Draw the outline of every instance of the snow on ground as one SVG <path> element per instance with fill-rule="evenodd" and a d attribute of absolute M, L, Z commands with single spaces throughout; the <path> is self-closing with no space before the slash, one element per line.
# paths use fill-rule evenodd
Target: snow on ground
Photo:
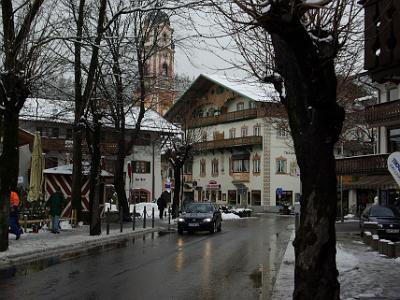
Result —
<path fill-rule="evenodd" d="M 222 213 L 222 220 L 228 220 L 241 219 L 238 215 L 231 213 Z"/>
<path fill-rule="evenodd" d="M 349 300 L 352 299 L 399 299 L 400 291 L 400 267 L 395 263 L 396 259 L 387 258 L 386 256 L 381 256 L 377 251 L 373 251 L 371 248 L 361 243 L 355 243 L 349 238 L 342 238 L 338 241 L 337 248 L 337 261 L 339 272 L 339 279 L 341 286 L 341 298 Z"/>
<path fill-rule="evenodd" d="M 89 236 L 89 226 L 87 225 L 72 229 L 67 229 L 70 225 L 63 224 L 63 221 L 61 224 L 62 229 L 60 234 L 53 234 L 46 228 L 40 229 L 38 233 L 30 233 L 30 232 L 22 234 L 19 240 L 15 240 L 15 235 L 9 233 L 9 249 L 4 252 L 0 252 L 0 262 L 5 260 L 9 257 L 14 257 L 19 255 L 31 253 L 31 254 L 40 253 L 54 249 L 72 247 L 79 244 L 94 241 L 99 241 L 107 237 L 105 230 L 103 230 L 101 235 L 97 236 Z M 120 233 L 119 228 L 111 229 L 109 236 L 123 235 L 133 231 L 131 231 L 131 224 L 127 224 L 123 233 Z"/>
<path fill-rule="evenodd" d="M 336 260 L 339 273 L 339 280 L 341 287 L 341 299 L 347 300 L 364 299 L 383 299 L 398 300 L 400 293 L 400 266 L 396 263 L 400 263 L 400 258 L 394 259 L 389 258 L 380 255 L 377 251 L 373 251 L 371 248 L 360 242 L 359 238 L 352 235 L 338 235 Z M 291 299 L 293 290 L 294 249 L 290 241 L 286 251 L 280 268 L 274 288 L 273 300 Z M 295 238 L 293 234 L 291 241 Z"/>
<path fill-rule="evenodd" d="M 152 215 L 152 208 L 154 208 L 154 210 L 155 218 L 159 219 L 159 212 L 158 207 L 156 203 L 149 203 L 144 202 L 135 204 L 136 206 L 136 213 L 139 213 L 143 218 L 144 214 L 144 207 L 146 207 L 146 214 L 147 218 L 150 218 Z M 133 209 L 134 205 L 131 204 L 130 207 L 130 213 L 133 213 Z"/>
<path fill-rule="evenodd" d="M 240 213 L 238 212 L 248 211 L 252 211 L 252 209 L 246 208 L 235 208 L 231 209 L 232 211 L 237 212 Z"/>

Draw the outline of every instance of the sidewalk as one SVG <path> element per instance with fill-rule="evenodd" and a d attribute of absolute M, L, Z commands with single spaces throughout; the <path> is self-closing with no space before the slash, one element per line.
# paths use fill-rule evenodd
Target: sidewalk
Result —
<path fill-rule="evenodd" d="M 339 272 L 339 281 L 341 285 L 341 299 L 399 299 L 400 291 L 400 260 L 388 258 L 380 255 L 369 247 L 362 243 L 360 237 L 354 232 L 339 229 L 337 231 L 337 265 Z M 293 232 L 280 267 L 277 277 L 272 296 L 272 300 L 292 299 L 292 295 L 294 287 L 294 265 L 295 259 L 293 243 L 295 233 Z"/>
<path fill-rule="evenodd" d="M 4 252 L 0 252 L 0 278 L 8 277 L 22 271 L 33 264 L 42 265 L 49 265 L 61 262 L 70 259 L 74 257 L 86 255 L 93 252 L 118 247 L 130 238 L 148 233 L 168 230 L 168 221 L 155 220 L 155 227 L 151 228 L 151 220 L 147 220 L 146 228 L 144 228 L 141 221 L 137 222 L 135 231 L 132 230 L 132 222 L 124 223 L 123 231 L 121 234 L 119 224 L 110 224 L 110 233 L 106 236 L 106 226 L 102 223 L 102 233 L 98 236 L 89 236 L 89 226 L 85 225 L 75 228 L 63 229 L 60 234 L 54 234 L 47 230 L 40 230 L 39 233 L 24 233 L 19 240 L 15 240 L 15 236 L 10 234 L 9 237 L 9 249 Z"/>

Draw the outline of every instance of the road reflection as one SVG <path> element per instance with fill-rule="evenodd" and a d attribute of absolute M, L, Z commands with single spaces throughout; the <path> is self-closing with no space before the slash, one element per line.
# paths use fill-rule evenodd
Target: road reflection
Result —
<path fill-rule="evenodd" d="M 177 241 L 177 245 L 178 247 L 175 262 L 175 270 L 176 272 L 180 272 L 183 270 L 184 262 L 184 254 L 183 250 L 184 242 L 182 238 L 178 238 Z"/>

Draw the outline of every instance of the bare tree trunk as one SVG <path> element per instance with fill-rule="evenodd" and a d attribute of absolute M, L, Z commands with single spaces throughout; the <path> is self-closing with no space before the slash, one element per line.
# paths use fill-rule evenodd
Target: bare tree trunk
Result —
<path fill-rule="evenodd" d="M 172 204 L 172 218 L 177 218 L 179 214 L 180 195 L 181 185 L 181 175 L 182 165 L 178 163 L 174 165 L 174 194 Z"/>
<path fill-rule="evenodd" d="M 10 191 L 16 190 L 19 168 L 19 148 L 18 141 L 19 119 L 19 112 L 30 92 L 25 82 L 24 78 L 14 74 L 10 73 L 1 75 L 2 88 L 0 90 L 0 99 L 5 107 L 5 112 L 3 118 L 3 150 L 0 159 L 0 207 L 0 251 L 5 251 L 8 247 L 8 235 L 9 199 Z"/>
<path fill-rule="evenodd" d="M 82 214 L 81 196 L 82 180 L 82 134 L 81 129 L 79 125 L 75 125 L 74 131 L 73 142 L 73 169 L 72 180 L 71 203 L 71 207 L 77 211 L 77 220 L 80 221 Z"/>
<path fill-rule="evenodd" d="M 91 149 L 90 151 L 91 155 L 91 166 L 89 183 L 90 187 L 89 200 L 90 230 L 90 235 L 101 235 L 101 224 L 99 206 L 99 179 L 101 175 L 100 164 L 101 158 L 100 145 L 100 141 L 101 127 L 97 119 L 94 115 L 94 125 L 93 132 L 90 132 L 90 129 L 87 130 L 87 134 L 88 144 Z"/>
<path fill-rule="evenodd" d="M 0 189 L 1 187 L 0 195 L 1 199 L 0 204 L 0 251 L 4 251 L 8 248 L 9 204 L 9 196 L 11 191 L 16 189 L 17 183 L 19 159 L 18 146 L 18 111 L 7 111 L 7 114 L 5 114 L 3 123 L 4 127 L 3 144 L 3 150 L 0 161 Z"/>
<path fill-rule="evenodd" d="M 119 130 L 118 144 L 118 148 L 115 172 L 115 176 L 114 183 L 118 198 L 118 204 L 122 207 L 124 214 L 124 219 L 129 218 L 129 210 L 128 201 L 126 195 L 125 189 L 124 166 L 126 154 L 125 137 L 125 127 L 123 124 Z"/>
<path fill-rule="evenodd" d="M 340 291 L 340 286 L 337 279 L 338 273 L 336 266 L 336 241 L 335 230 L 336 208 L 336 178 L 333 148 L 339 137 L 344 118 L 344 110 L 336 104 L 336 77 L 334 66 L 333 56 L 327 54 L 323 61 L 324 53 L 318 52 L 301 24 L 299 23 L 284 34 L 271 34 L 276 56 L 276 64 L 283 77 L 287 95 L 283 101 L 289 117 L 289 122 L 295 147 L 296 155 L 301 172 L 302 188 L 301 211 L 301 222 L 294 241 L 296 259 L 295 268 L 295 284 L 294 299 L 339 299 Z"/>

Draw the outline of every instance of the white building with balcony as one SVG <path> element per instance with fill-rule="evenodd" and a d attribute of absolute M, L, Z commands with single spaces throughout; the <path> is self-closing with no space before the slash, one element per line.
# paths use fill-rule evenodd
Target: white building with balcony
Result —
<path fill-rule="evenodd" d="M 271 86 L 246 83 L 221 76 L 201 74 L 176 102 L 166 114 L 165 118 L 179 123 L 190 132 L 194 138 L 193 160 L 190 162 L 191 168 L 185 168 L 185 183 L 184 196 L 195 201 L 209 200 L 224 205 L 274 207 L 285 203 L 292 204 L 300 195 L 300 174 L 290 136 L 282 121 L 282 108 L 277 101 L 277 94 Z"/>

